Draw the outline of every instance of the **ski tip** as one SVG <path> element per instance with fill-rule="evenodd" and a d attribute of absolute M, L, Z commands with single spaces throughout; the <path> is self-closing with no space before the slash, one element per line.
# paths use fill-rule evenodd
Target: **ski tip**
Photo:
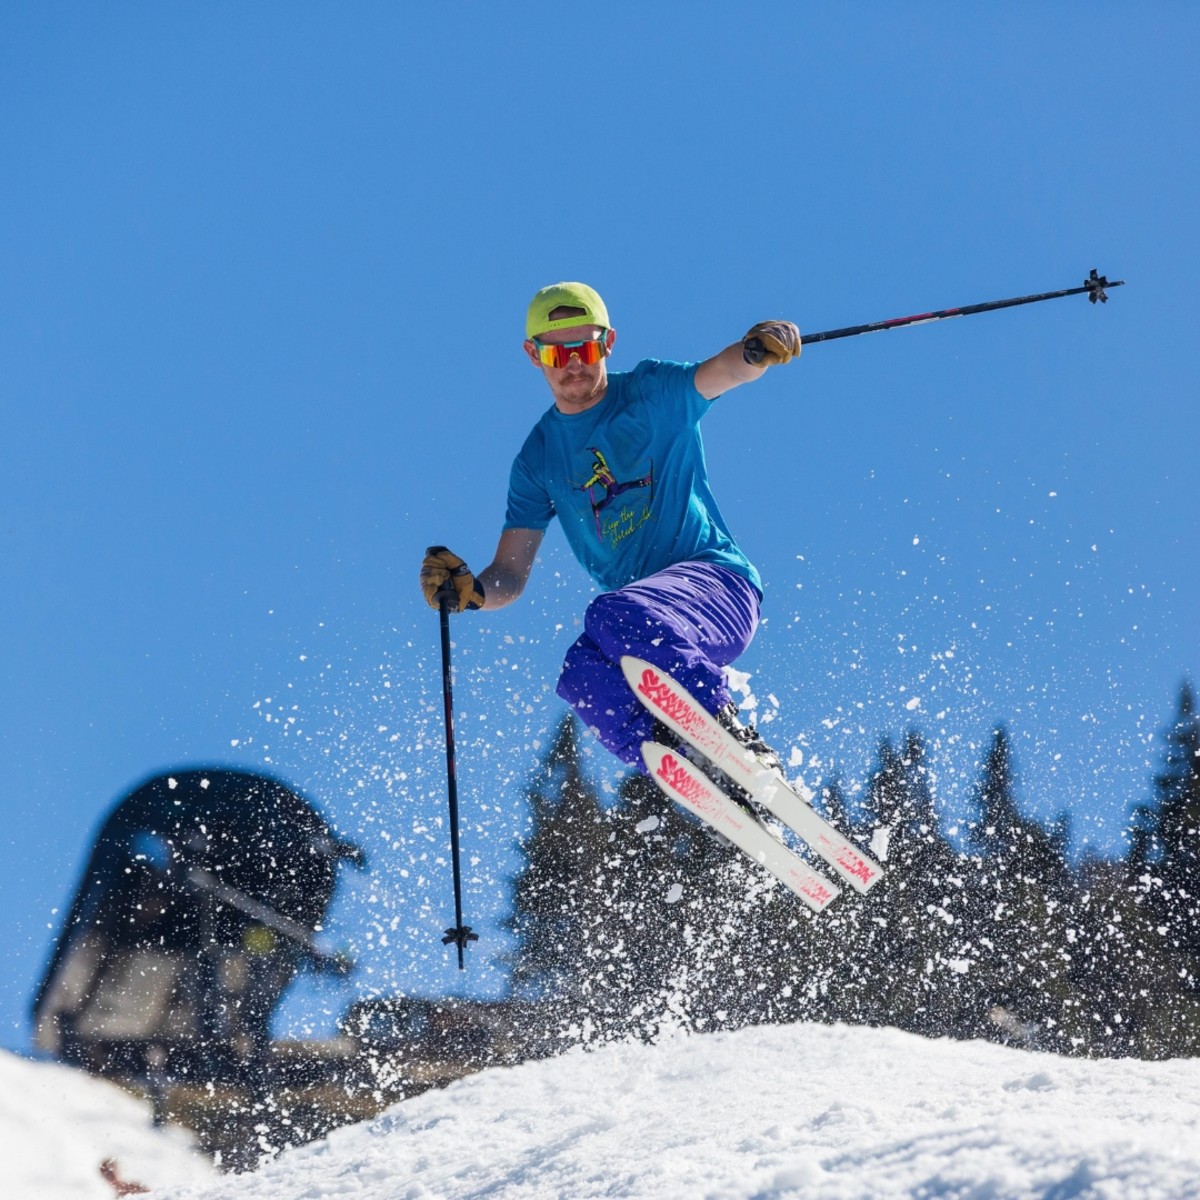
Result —
<path fill-rule="evenodd" d="M 631 655 L 623 655 L 620 660 L 621 670 L 627 682 L 632 688 L 636 688 L 646 670 L 652 669 L 651 664 L 645 660 Z"/>
<path fill-rule="evenodd" d="M 650 740 L 642 742 L 641 751 L 643 760 L 652 772 L 660 765 L 664 756 L 669 752 L 668 748 L 661 743 Z"/>

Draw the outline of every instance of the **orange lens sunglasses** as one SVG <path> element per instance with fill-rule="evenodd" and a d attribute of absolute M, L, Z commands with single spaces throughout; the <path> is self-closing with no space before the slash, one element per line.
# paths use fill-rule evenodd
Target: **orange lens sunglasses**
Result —
<path fill-rule="evenodd" d="M 607 354 L 606 338 L 608 331 L 603 331 L 597 338 L 566 343 L 544 343 L 535 338 L 531 339 L 541 364 L 557 368 L 562 368 L 567 366 L 572 356 L 578 356 L 581 365 L 593 365 L 601 361 Z"/>

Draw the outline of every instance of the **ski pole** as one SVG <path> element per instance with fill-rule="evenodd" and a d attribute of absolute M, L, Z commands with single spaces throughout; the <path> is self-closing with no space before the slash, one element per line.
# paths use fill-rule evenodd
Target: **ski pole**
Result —
<path fill-rule="evenodd" d="M 437 593 L 439 608 L 446 751 L 450 829 L 456 925 L 445 931 L 442 941 L 444 945 L 453 943 L 457 946 L 459 970 L 464 970 L 464 951 L 467 943 L 479 939 L 463 921 L 461 889 L 458 806 L 453 708 L 451 652 L 449 621 L 451 606 L 456 602 L 456 592 L 453 584 L 448 578 Z M 435 546 L 428 553 L 437 551 Z"/>
<path fill-rule="evenodd" d="M 815 333 L 801 335 L 802 345 L 904 327 L 1033 303 L 1068 296 L 1087 293 L 1091 303 L 1108 301 L 1106 289 L 1124 285 L 1124 280 L 1110 281 L 1093 268 L 1082 286 L 1032 295 L 992 301 Z M 760 363 L 766 352 L 760 338 L 754 337 L 745 341 L 743 354 L 747 362 Z"/>

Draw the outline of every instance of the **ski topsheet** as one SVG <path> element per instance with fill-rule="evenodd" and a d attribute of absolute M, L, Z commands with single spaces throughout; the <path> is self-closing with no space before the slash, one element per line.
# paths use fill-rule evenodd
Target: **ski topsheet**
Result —
<path fill-rule="evenodd" d="M 690 746 L 694 747 L 756 802 L 789 827 L 855 889 L 865 893 L 883 876 L 882 868 L 846 836 L 822 818 L 778 773 L 768 770 L 685 689 L 663 671 L 644 660 L 631 656 L 622 656 L 621 664 L 626 680 L 643 705 Z"/>
<path fill-rule="evenodd" d="M 642 748 L 643 757 L 653 779 L 669 797 L 696 815 L 788 886 L 809 907 L 819 913 L 840 894 L 840 889 L 779 841 L 751 814 L 731 799 L 693 764 L 665 746 L 647 741 Z"/>

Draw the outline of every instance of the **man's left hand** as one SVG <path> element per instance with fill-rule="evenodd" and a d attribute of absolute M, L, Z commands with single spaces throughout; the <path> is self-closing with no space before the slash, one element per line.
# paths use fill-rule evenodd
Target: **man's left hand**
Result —
<path fill-rule="evenodd" d="M 742 339 L 743 356 L 747 362 L 765 366 L 784 364 L 799 356 L 802 348 L 800 331 L 794 323 L 786 321 L 768 321 L 755 324 Z"/>

